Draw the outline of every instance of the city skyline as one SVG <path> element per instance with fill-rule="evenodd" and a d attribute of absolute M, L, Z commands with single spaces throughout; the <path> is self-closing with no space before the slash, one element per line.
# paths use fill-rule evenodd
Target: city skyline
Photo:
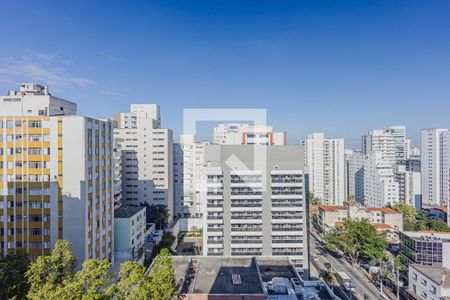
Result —
<path fill-rule="evenodd" d="M 137 8 L 128 4 L 109 3 L 107 13 L 100 3 L 75 3 L 61 4 L 29 3 L 27 19 L 16 22 L 13 13 L 5 16 L 5 22 L 13 25 L 9 30 L 0 32 L 0 39 L 7 41 L 0 50 L 0 88 L 3 94 L 10 89 L 15 89 L 18 82 L 36 82 L 49 85 L 51 90 L 65 98 L 79 103 L 80 114 L 95 117 L 112 117 L 114 112 L 124 111 L 130 103 L 160 103 L 163 116 L 163 126 L 174 130 L 175 137 L 181 133 L 182 109 L 187 108 L 268 108 L 268 123 L 276 130 L 287 131 L 289 144 L 296 144 L 311 132 L 325 132 L 328 137 L 344 138 L 349 148 L 358 148 L 361 136 L 371 129 L 400 124 L 406 125 L 414 146 L 418 146 L 421 128 L 448 127 L 445 112 L 449 110 L 449 90 L 445 80 L 449 76 L 448 42 L 449 20 L 445 17 L 450 5 L 444 2 L 422 3 L 411 1 L 361 3 L 352 0 L 338 5 L 328 1 L 316 3 L 310 1 L 275 3 L 262 1 L 256 6 L 234 1 L 221 2 L 165 3 L 154 1 Z M 19 3 L 3 4 L 5 11 L 18 11 L 22 9 Z M 29 27 L 42 34 L 29 35 Z"/>

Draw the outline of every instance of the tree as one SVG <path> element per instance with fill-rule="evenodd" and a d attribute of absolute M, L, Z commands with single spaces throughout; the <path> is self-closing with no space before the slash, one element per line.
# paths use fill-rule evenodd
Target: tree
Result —
<path fill-rule="evenodd" d="M 167 206 L 160 204 L 156 205 L 153 205 L 149 206 L 148 215 L 149 215 L 149 219 L 151 223 L 155 223 L 158 229 L 164 229 L 167 225 L 167 221 L 170 215 Z"/>
<path fill-rule="evenodd" d="M 334 283 L 336 282 L 336 277 L 334 273 L 330 270 L 323 270 L 323 268 L 320 272 L 319 277 L 322 278 L 325 283 L 332 288 L 334 287 Z"/>
<path fill-rule="evenodd" d="M 71 249 L 71 245 L 69 242 L 62 240 L 58 240 L 51 254 L 46 256 L 40 256 L 30 264 L 29 268 L 25 275 L 30 286 L 30 289 L 28 293 L 28 298 L 33 299 L 51 299 L 50 295 L 51 291 L 55 291 L 59 285 L 61 285 L 66 281 L 71 279 L 74 273 L 73 273 L 76 266 L 76 260 Z"/>
<path fill-rule="evenodd" d="M 400 271 L 402 271 L 406 269 L 406 267 L 402 264 L 400 255 L 397 255 L 394 259 L 394 265 L 393 265 L 396 275 L 396 283 L 397 287 L 396 292 L 397 299 L 400 299 Z"/>
<path fill-rule="evenodd" d="M 430 229 L 439 232 L 450 232 L 450 228 L 448 227 L 447 223 L 437 220 L 432 219 L 430 222 Z"/>
<path fill-rule="evenodd" d="M 119 300 L 133 299 L 140 300 L 145 300 L 151 298 L 150 280 L 149 276 L 145 276 L 145 268 L 137 263 L 135 262 L 125 262 L 121 264 L 119 275 L 120 279 L 118 283 L 111 286 L 108 292 L 109 295 L 113 296 L 114 299 Z"/>
<path fill-rule="evenodd" d="M 403 229 L 406 231 L 414 231 L 416 228 L 416 211 L 414 207 L 410 205 L 403 203 L 395 203 L 393 207 L 392 208 L 402 213 L 403 215 Z"/>
<path fill-rule="evenodd" d="M 336 249 L 341 251 L 345 254 L 348 255 L 351 260 L 352 264 L 356 264 L 361 256 L 365 257 L 371 260 L 374 260 L 384 258 L 385 254 L 384 253 L 387 247 L 387 242 L 384 236 L 377 233 L 374 227 L 366 219 L 360 220 L 355 220 L 349 219 L 344 221 L 343 226 L 337 227 L 334 232 L 324 237 L 324 240 L 328 249 Z"/>
<path fill-rule="evenodd" d="M 155 257 L 151 271 L 150 276 L 150 280 L 149 284 L 151 293 L 151 299 L 170 299 L 174 294 L 176 290 L 176 283 L 175 276 L 172 259 L 171 255 L 168 249 L 162 249 L 160 253 Z"/>
<path fill-rule="evenodd" d="M 26 281 L 25 274 L 27 270 L 30 263 L 30 259 L 26 252 L 22 251 L 18 251 L 15 253 L 8 254 L 4 257 L 0 257 L 0 299 L 25 299 L 28 292 L 29 288 L 28 282 Z"/>
<path fill-rule="evenodd" d="M 88 259 L 83 262 L 82 269 L 75 274 L 70 280 L 67 280 L 61 285 L 57 287 L 56 294 L 60 295 L 62 299 L 106 299 L 108 298 L 105 292 L 112 280 L 112 276 L 108 272 L 111 265 L 107 260 L 100 260 Z"/>

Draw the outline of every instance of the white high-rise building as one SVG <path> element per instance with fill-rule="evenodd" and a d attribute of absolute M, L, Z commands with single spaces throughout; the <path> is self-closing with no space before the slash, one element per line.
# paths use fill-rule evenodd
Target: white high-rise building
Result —
<path fill-rule="evenodd" d="M 395 155 L 397 160 L 402 160 L 408 158 L 410 146 L 410 140 L 406 138 L 406 127 L 402 125 L 398 125 L 400 126 L 389 126 L 386 130 L 386 132 L 391 134 L 393 136 L 395 144 Z"/>
<path fill-rule="evenodd" d="M 205 162 L 205 148 L 210 142 L 196 142 L 194 134 L 185 134 L 180 136 L 180 143 L 182 154 L 182 170 L 183 174 L 182 179 L 182 193 L 181 198 L 176 204 L 176 210 L 183 218 L 202 218 L 203 214 L 203 205 L 201 201 L 200 193 L 201 185 L 205 182 L 201 180 L 201 175 Z"/>
<path fill-rule="evenodd" d="M 430 129 L 425 129 L 421 130 L 421 162 L 422 184 L 422 204 L 429 206 L 447 206 L 450 198 L 449 194 L 450 186 L 450 133 L 448 129 L 444 128 L 434 128 Z"/>
<path fill-rule="evenodd" d="M 421 210 L 421 175 L 420 170 L 414 169 L 413 165 L 406 164 L 402 165 L 396 165 L 395 179 L 399 186 L 399 202 L 414 206 L 417 210 Z"/>
<path fill-rule="evenodd" d="M 201 191 L 205 208 L 204 223 L 203 255 L 211 256 L 288 256 L 296 267 L 307 269 L 308 261 L 308 241 L 306 214 L 306 188 L 304 174 L 303 151 L 300 145 L 271 146 L 267 147 L 259 145 L 207 145 L 206 150 L 206 166 L 204 172 L 205 187 Z M 255 153 L 264 153 L 264 160 L 255 159 Z"/>
<path fill-rule="evenodd" d="M 323 133 L 314 133 L 308 135 L 306 140 L 301 141 L 304 148 L 304 161 L 309 171 L 309 180 L 310 190 L 314 195 L 314 197 L 320 199 L 323 204 L 332 205 L 341 205 L 345 200 L 345 180 L 344 157 L 344 139 L 326 139 Z"/>
<path fill-rule="evenodd" d="M 34 83 L 21 83 L 18 91 L 10 90 L 6 96 L 0 96 L 0 116 L 48 116 L 71 115 L 76 114 L 77 108 L 75 103 L 52 96 L 49 92 L 48 87 Z"/>
<path fill-rule="evenodd" d="M 229 145 L 250 145 L 254 144 L 265 145 L 286 145 L 287 141 L 286 132 L 274 132 L 272 126 L 267 126 L 263 125 L 257 126 L 252 126 L 248 124 L 238 123 L 234 124 L 220 124 L 214 128 L 214 139 L 213 137 L 214 144 Z"/>
<path fill-rule="evenodd" d="M 122 201 L 126 204 L 132 204 L 167 205 L 170 215 L 172 218 L 174 214 L 173 175 L 173 145 L 172 130 L 168 129 L 160 128 L 161 123 L 160 119 L 159 106 L 155 104 L 131 104 L 131 113 L 116 113 L 116 120 L 118 127 L 114 129 L 114 134 L 118 147 L 122 154 L 122 180 L 123 194 Z"/>
<path fill-rule="evenodd" d="M 367 159 L 367 155 L 364 154 L 360 151 L 354 151 L 348 158 L 348 188 L 349 190 L 348 195 L 353 196 L 356 201 L 363 203 L 364 201 L 364 164 Z"/>
<path fill-rule="evenodd" d="M 363 154 L 370 155 L 378 151 L 381 155 L 380 159 L 392 165 L 396 163 L 396 140 L 391 132 L 386 131 L 382 130 L 370 130 L 367 135 L 362 136 L 362 150 Z"/>
<path fill-rule="evenodd" d="M 363 170 L 364 174 L 364 204 L 368 207 L 383 207 L 388 204 L 392 204 L 399 201 L 399 184 L 395 180 L 395 176 L 394 171 L 390 162 L 382 159 L 382 154 L 379 152 L 375 152 L 371 155 L 368 155 L 364 162 Z"/>

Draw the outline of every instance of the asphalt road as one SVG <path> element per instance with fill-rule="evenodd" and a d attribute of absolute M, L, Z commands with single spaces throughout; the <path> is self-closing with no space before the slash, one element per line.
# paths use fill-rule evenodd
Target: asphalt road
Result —
<path fill-rule="evenodd" d="M 311 230 L 311 241 L 310 245 L 311 249 L 311 261 L 314 254 L 319 258 L 317 262 L 320 267 L 325 269 L 324 265 L 327 261 L 331 264 L 333 272 L 343 271 L 347 273 L 351 279 L 353 284 L 355 288 L 353 295 L 352 294 L 353 299 L 364 299 L 363 295 L 366 294 L 371 300 L 384 299 L 390 299 L 381 294 L 379 290 L 359 271 L 354 269 L 346 260 L 342 258 L 338 258 L 334 257 L 326 251 L 323 251 L 324 255 L 319 254 L 319 247 L 316 242 L 320 240 L 317 234 Z"/>

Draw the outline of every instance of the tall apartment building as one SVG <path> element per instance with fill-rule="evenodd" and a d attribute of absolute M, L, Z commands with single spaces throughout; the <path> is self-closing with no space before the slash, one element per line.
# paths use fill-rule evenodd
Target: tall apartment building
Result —
<path fill-rule="evenodd" d="M 161 123 L 160 118 L 159 106 L 155 104 L 131 104 L 129 113 L 116 113 L 117 128 L 114 129 L 114 136 L 118 149 L 122 155 L 122 178 L 123 202 L 126 204 L 143 204 L 156 205 L 161 204 L 167 206 L 170 212 L 172 218 L 174 214 L 173 199 L 173 143 L 172 130 L 168 129 L 160 128 Z"/>
<path fill-rule="evenodd" d="M 391 164 L 395 164 L 397 158 L 396 147 L 397 142 L 396 139 L 392 133 L 384 130 L 370 130 L 367 135 L 362 136 L 362 152 L 366 155 L 370 155 L 375 152 L 379 152 L 381 155 L 380 159 L 386 162 Z"/>
<path fill-rule="evenodd" d="M 274 132 L 272 127 L 263 125 L 256 126 L 252 126 L 248 124 L 238 123 L 236 124 L 220 124 L 214 128 L 214 135 L 213 140 L 214 144 L 229 145 L 250 145 L 254 144 L 265 145 L 287 145 L 287 137 L 286 132 Z"/>
<path fill-rule="evenodd" d="M 395 180 L 395 176 L 394 171 L 390 162 L 382 159 L 382 153 L 376 152 L 366 157 L 363 168 L 364 176 L 364 204 L 368 207 L 383 207 L 389 204 L 395 203 L 399 201 L 399 184 Z"/>
<path fill-rule="evenodd" d="M 400 165 L 400 164 L 396 166 L 395 173 L 395 180 L 399 185 L 399 197 L 398 202 L 405 203 L 414 206 L 417 210 L 421 210 L 422 193 L 421 195 L 421 174 L 419 170 L 412 168 L 407 168 L 412 166 L 410 165 Z"/>
<path fill-rule="evenodd" d="M 203 218 L 203 206 L 200 194 L 201 187 L 204 183 L 201 177 L 202 170 L 205 163 L 205 148 L 210 142 L 195 142 L 195 136 L 191 134 L 185 134 L 180 136 L 180 144 L 182 155 L 181 154 L 182 162 L 182 181 L 181 179 L 182 189 L 181 198 L 179 202 L 177 202 L 178 206 L 177 210 L 183 218 Z"/>
<path fill-rule="evenodd" d="M 348 156 L 348 185 L 349 193 L 348 191 L 349 196 L 353 196 L 356 201 L 363 203 L 364 201 L 364 164 L 367 159 L 367 155 L 364 154 L 360 151 L 355 151 Z"/>
<path fill-rule="evenodd" d="M 122 206 L 122 154 L 120 150 L 118 150 L 118 147 L 116 139 L 113 151 L 114 167 L 114 190 L 113 188 L 114 196 L 114 208 L 117 209 Z"/>
<path fill-rule="evenodd" d="M 425 129 L 421 130 L 421 161 L 422 183 L 422 204 L 429 206 L 447 206 L 450 198 L 450 133 L 448 129 L 440 128 L 434 128 L 430 129 Z"/>
<path fill-rule="evenodd" d="M 396 159 L 399 160 L 407 159 L 409 155 L 411 140 L 406 138 L 406 127 L 402 125 L 398 126 L 389 126 L 386 130 L 386 132 L 391 134 L 394 137 L 395 155 Z"/>
<path fill-rule="evenodd" d="M 315 198 L 319 198 L 323 204 L 334 205 L 341 205 L 345 200 L 345 180 L 344 157 L 344 139 L 326 139 L 323 133 L 314 133 L 308 135 L 306 140 L 301 141 L 304 148 L 304 164 L 308 167 L 309 175 L 310 191 L 313 193 Z"/>
<path fill-rule="evenodd" d="M 204 237 L 203 254 L 209 256 L 289 256 L 296 267 L 307 269 L 308 263 L 308 254 L 306 208 L 306 190 L 303 158 L 303 150 L 301 146 L 273 146 L 267 147 L 258 145 L 254 146 L 246 145 L 237 146 L 215 145 L 207 145 L 206 149 L 204 177 L 206 182 L 205 188 L 201 190 L 205 210 L 204 221 L 206 225 L 204 229 Z"/>
<path fill-rule="evenodd" d="M 65 239 L 72 243 L 72 249 L 80 265 L 87 258 L 113 260 L 113 189 L 112 126 L 111 122 L 73 115 L 65 116 L 37 116 L 21 116 L 22 111 L 15 111 L 15 103 L 10 110 L 6 101 L 2 103 L 2 113 L 11 112 L 11 116 L 0 116 L 0 207 L 2 211 L 0 217 L 0 247 L 3 254 L 18 248 L 23 248 L 32 255 L 48 254 L 58 239 Z M 30 98 L 23 106 L 24 111 L 34 110 L 27 106 L 36 107 Z M 46 111 L 51 113 L 52 109 L 48 107 Z"/>
<path fill-rule="evenodd" d="M 48 87 L 34 83 L 21 83 L 18 91 L 10 90 L 6 96 L 0 96 L 0 116 L 48 116 L 71 115 L 76 114 L 77 108 L 75 103 L 52 96 L 48 91 Z"/>

